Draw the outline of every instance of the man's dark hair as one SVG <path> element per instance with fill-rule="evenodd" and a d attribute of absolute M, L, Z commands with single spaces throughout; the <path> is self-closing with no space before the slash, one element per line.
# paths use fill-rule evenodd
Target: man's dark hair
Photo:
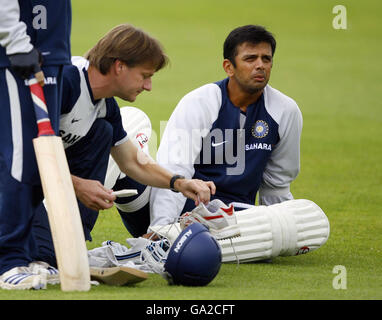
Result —
<path fill-rule="evenodd" d="M 276 47 L 276 41 L 273 35 L 268 31 L 264 27 L 256 25 L 246 25 L 237 28 L 231 31 L 227 37 L 224 43 L 223 52 L 224 59 L 229 59 L 235 67 L 235 58 L 237 54 L 237 47 L 243 43 L 248 42 L 256 45 L 261 42 L 269 43 L 272 49 L 272 56 L 274 55 Z"/>

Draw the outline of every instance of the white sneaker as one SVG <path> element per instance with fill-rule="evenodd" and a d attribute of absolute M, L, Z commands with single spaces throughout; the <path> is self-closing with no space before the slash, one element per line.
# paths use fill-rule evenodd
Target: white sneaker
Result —
<path fill-rule="evenodd" d="M 233 205 L 229 207 L 224 204 L 221 200 L 215 199 L 210 202 L 207 206 L 202 203 L 190 212 L 183 214 L 180 218 L 180 224 L 182 229 L 194 222 L 199 222 L 208 227 L 212 235 L 217 239 L 223 239 L 241 235 L 239 227 L 237 223 Z"/>
<path fill-rule="evenodd" d="M 0 287 L 3 289 L 11 290 L 40 289 L 46 289 L 47 282 L 45 277 L 38 274 L 32 272 L 29 267 L 16 267 L 4 273 L 0 277 Z"/>
<path fill-rule="evenodd" d="M 32 272 L 40 275 L 46 277 L 47 283 L 48 284 L 52 284 L 52 285 L 61 283 L 60 282 L 59 275 L 59 270 L 51 266 L 47 263 L 42 261 L 35 261 L 31 263 L 30 262 L 29 267 Z"/>

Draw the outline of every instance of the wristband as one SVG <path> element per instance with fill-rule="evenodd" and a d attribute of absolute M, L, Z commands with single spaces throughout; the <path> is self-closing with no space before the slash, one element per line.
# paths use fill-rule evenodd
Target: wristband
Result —
<path fill-rule="evenodd" d="M 185 177 L 181 175 L 175 175 L 171 178 L 170 183 L 170 187 L 171 191 L 175 192 L 179 192 L 179 191 L 175 189 L 174 184 L 177 179 L 185 179 Z"/>

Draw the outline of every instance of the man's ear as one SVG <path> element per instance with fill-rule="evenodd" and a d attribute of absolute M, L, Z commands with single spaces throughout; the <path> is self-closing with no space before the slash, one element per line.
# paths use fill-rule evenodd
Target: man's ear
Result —
<path fill-rule="evenodd" d="M 113 69 L 116 75 L 119 75 L 122 71 L 125 65 L 124 64 L 121 60 L 117 59 L 116 59 L 113 65 Z"/>
<path fill-rule="evenodd" d="M 229 59 L 224 59 L 223 64 L 223 68 L 228 76 L 229 77 L 233 76 L 234 74 L 234 69 L 235 69 L 233 64 L 232 63 Z"/>

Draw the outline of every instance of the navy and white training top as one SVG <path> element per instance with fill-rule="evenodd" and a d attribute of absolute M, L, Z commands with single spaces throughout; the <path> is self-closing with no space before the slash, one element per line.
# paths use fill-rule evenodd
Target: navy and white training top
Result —
<path fill-rule="evenodd" d="M 300 139 L 302 128 L 302 115 L 295 101 L 269 85 L 265 87 L 262 95 L 255 103 L 247 107 L 245 114 L 229 100 L 227 90 L 228 78 L 218 82 L 207 84 L 185 95 L 178 104 L 166 125 L 157 154 L 157 162 L 173 173 L 182 174 L 189 178 L 195 178 L 214 182 L 217 188 L 216 195 L 212 198 L 218 198 L 227 204 L 233 202 L 255 204 L 256 195 L 259 191 L 259 203 L 267 205 L 294 198 L 290 192 L 290 184 L 298 174 L 300 166 Z M 151 215 L 151 225 L 165 225 L 173 222 L 175 217 L 183 212 L 192 210 L 194 203 L 179 193 L 175 193 L 170 190 L 153 188 L 150 199 Z"/>
<path fill-rule="evenodd" d="M 57 1 L 51 0 L 0 0 L 0 68 L 9 67 L 10 64 L 7 55 L 18 53 L 26 53 L 31 51 L 35 47 L 40 51 L 43 57 L 43 66 L 54 65 L 61 65 L 70 64 L 71 55 L 70 40 L 72 18 L 71 13 L 71 0 L 61 0 Z"/>
<path fill-rule="evenodd" d="M 73 65 L 63 67 L 63 101 L 61 111 L 59 132 L 65 148 L 72 146 L 76 143 L 88 133 L 96 119 L 102 118 L 110 122 L 113 128 L 113 136 L 112 145 L 116 146 L 128 140 L 127 134 L 123 127 L 120 112 L 119 106 L 114 98 L 106 98 L 94 100 L 88 77 L 87 69 L 90 63 L 85 58 L 79 57 L 72 57 Z"/>

